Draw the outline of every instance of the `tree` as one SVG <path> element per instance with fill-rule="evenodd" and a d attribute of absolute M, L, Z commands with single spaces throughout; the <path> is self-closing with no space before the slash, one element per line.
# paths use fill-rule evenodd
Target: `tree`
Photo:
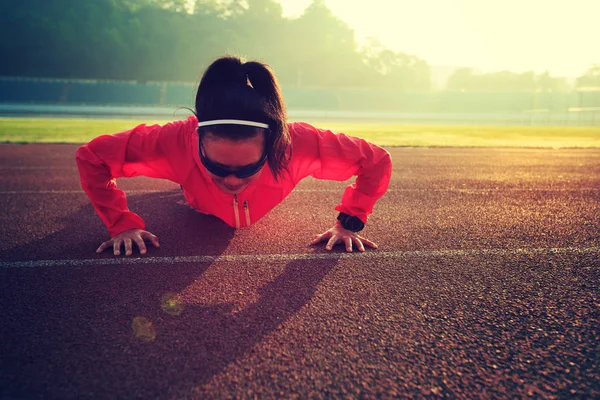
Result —
<path fill-rule="evenodd" d="M 285 33 L 286 43 L 282 52 L 284 56 L 281 61 L 287 71 L 284 77 L 285 81 L 299 85 L 306 86 L 338 87 L 343 86 L 361 86 L 366 68 L 358 52 L 353 30 L 330 11 L 323 0 L 314 0 L 299 18 L 289 21 L 289 27 Z"/>
<path fill-rule="evenodd" d="M 464 91 L 471 90 L 476 87 L 476 77 L 473 68 L 460 68 L 455 71 L 450 76 L 447 81 L 446 86 L 446 90 L 457 91 Z"/>
<path fill-rule="evenodd" d="M 548 92 L 557 91 L 564 91 L 568 90 L 568 85 L 564 79 L 551 77 L 547 71 L 544 73 L 536 76 L 535 72 L 526 72 L 520 74 L 508 71 L 502 71 L 483 74 L 476 74 L 473 69 L 467 68 L 462 68 L 456 70 L 448 79 L 446 86 L 446 90 L 457 91 L 484 92 L 527 92 L 544 91 Z"/>
<path fill-rule="evenodd" d="M 536 81 L 536 86 L 537 90 L 544 92 L 565 92 L 569 90 L 569 84 L 565 78 L 558 78 L 550 76 L 549 72 L 545 70 L 545 72 L 537 76 Z"/>
<path fill-rule="evenodd" d="M 576 87 L 600 87 L 600 64 L 595 64 L 589 68 L 584 74 L 576 79 Z"/>
<path fill-rule="evenodd" d="M 300 17 L 291 20 L 283 17 L 281 4 L 276 0 L 24 0 L 16 1 L 0 0 L 0 75 L 68 78 L 197 81 L 199 73 L 215 58 L 228 52 L 267 62 L 273 66 L 281 83 L 286 86 L 347 87 L 369 87 L 408 91 L 426 91 L 430 89 L 430 72 L 428 63 L 412 55 L 388 49 L 375 39 L 359 49 L 352 29 L 332 13 L 323 0 L 313 0 Z M 547 73 L 537 76 L 532 73 L 517 74 L 506 71 L 487 74 L 476 74 L 471 70 L 458 70 L 448 81 L 447 89 L 478 91 L 528 91 L 533 90 L 554 91 L 565 87 L 565 82 L 552 77 Z M 579 85 L 597 85 L 600 66 L 596 65 L 577 81 Z"/>
<path fill-rule="evenodd" d="M 382 87 L 405 91 L 428 91 L 431 87 L 431 75 L 429 65 L 424 61 L 415 56 L 399 52 L 395 52 L 384 47 L 378 39 L 370 38 L 361 50 L 364 63 L 371 69 L 371 73 L 370 85 L 376 87 Z"/>

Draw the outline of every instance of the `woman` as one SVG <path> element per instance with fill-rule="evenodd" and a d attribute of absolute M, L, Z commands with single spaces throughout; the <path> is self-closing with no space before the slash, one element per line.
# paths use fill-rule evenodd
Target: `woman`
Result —
<path fill-rule="evenodd" d="M 314 238 L 313 245 L 327 240 L 326 249 L 331 250 L 336 243 L 343 243 L 349 252 L 355 247 L 362 252 L 366 246 L 377 248 L 375 243 L 358 235 L 377 200 L 386 192 L 391 174 L 391 159 L 388 152 L 363 140 L 315 128 L 305 123 L 287 123 L 285 107 L 276 78 L 268 66 L 258 62 L 244 62 L 237 57 L 228 56 L 216 59 L 203 74 L 196 96 L 194 116 L 164 125 L 142 125 L 121 133 L 101 136 L 80 147 L 76 155 L 82 186 L 109 232 L 111 239 L 102 243 L 96 252 L 112 248 L 115 255 L 119 255 L 123 246 L 126 255 L 132 255 L 134 242 L 142 255 L 146 253 L 145 239 L 159 247 L 158 237 L 145 230 L 143 219 L 128 209 L 125 194 L 116 187 L 115 177 L 146 176 L 167 179 L 180 184 L 187 202 L 200 212 L 217 216 L 232 227 L 246 227 L 258 220 L 283 200 L 303 177 L 312 176 L 319 179 L 343 181 L 357 175 L 356 182 L 346 188 L 341 202 L 335 209 L 340 213 L 332 228 Z"/>

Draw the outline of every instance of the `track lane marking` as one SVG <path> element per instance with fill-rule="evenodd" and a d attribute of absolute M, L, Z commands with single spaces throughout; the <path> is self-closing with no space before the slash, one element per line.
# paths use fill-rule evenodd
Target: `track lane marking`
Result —
<path fill-rule="evenodd" d="M 416 188 L 394 189 L 389 189 L 385 192 L 448 192 L 471 193 L 494 192 L 573 192 L 600 191 L 600 188 L 436 188 L 422 189 Z M 28 190 L 22 191 L 0 191 L 0 195 L 40 194 L 85 194 L 84 190 L 42 190 L 38 191 Z M 145 189 L 141 190 L 131 190 L 121 189 L 127 194 L 165 193 L 166 194 L 178 194 L 182 192 L 178 189 L 156 190 Z M 334 192 L 344 191 L 345 187 L 342 187 L 338 189 L 295 189 L 291 192 L 305 193 Z"/>
<path fill-rule="evenodd" d="M 130 257 L 87 259 L 46 260 L 16 261 L 0 262 L 0 268 L 31 268 L 69 266 L 73 267 L 86 266 L 94 266 L 152 264 L 214 263 L 219 262 L 257 262 L 280 261 L 314 260 L 349 259 L 414 258 L 482 256 L 542 255 L 569 254 L 600 254 L 600 247 L 578 248 L 566 247 L 568 248 L 537 248 L 503 249 L 441 250 L 419 251 L 374 251 L 347 253 L 282 254 L 251 255 L 253 254 L 206 256 L 182 256 L 160 257 Z"/>

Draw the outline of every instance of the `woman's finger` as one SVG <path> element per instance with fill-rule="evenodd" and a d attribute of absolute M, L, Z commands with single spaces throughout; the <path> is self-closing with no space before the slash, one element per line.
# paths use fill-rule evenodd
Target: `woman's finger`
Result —
<path fill-rule="evenodd" d="M 140 252 L 140 254 L 145 254 L 147 251 L 144 240 L 143 239 L 141 235 L 140 236 L 136 236 L 132 239 L 134 240 Z"/>
<path fill-rule="evenodd" d="M 132 239 L 128 237 L 127 237 L 124 239 L 125 255 L 128 256 L 132 255 Z"/>
<path fill-rule="evenodd" d="M 331 250 L 333 247 L 338 241 L 338 237 L 332 235 L 327 244 L 326 247 L 327 250 Z"/>
<path fill-rule="evenodd" d="M 159 240 L 158 242 L 158 237 L 153 234 L 149 232 L 145 231 L 146 232 L 142 232 L 141 236 L 143 240 L 148 240 L 156 247 L 160 247 Z"/>
<path fill-rule="evenodd" d="M 362 237 L 361 236 L 357 236 L 361 241 L 364 244 L 368 245 L 369 247 L 377 249 L 378 247 L 378 245 L 370 240 Z"/>
<path fill-rule="evenodd" d="M 328 231 L 322 234 L 316 234 L 314 240 L 310 243 L 312 244 L 316 244 L 320 242 L 328 239 L 331 238 L 332 234 L 332 233 Z"/>
<path fill-rule="evenodd" d="M 343 238 L 343 242 L 345 243 L 346 247 L 346 251 L 348 252 L 352 252 L 352 238 L 348 236 L 347 236 Z"/>
<path fill-rule="evenodd" d="M 364 245 L 359 237 L 353 237 L 352 239 L 358 250 L 358 251 L 363 252 L 365 251 Z"/>
<path fill-rule="evenodd" d="M 113 251 L 114 255 L 120 255 L 120 250 L 122 242 L 120 239 L 114 239 L 113 242 Z"/>
<path fill-rule="evenodd" d="M 113 241 L 109 240 L 102 243 L 96 251 L 97 253 L 101 253 L 102 252 L 107 248 L 111 246 L 112 242 Z"/>
<path fill-rule="evenodd" d="M 317 244 L 318 243 L 322 241 L 323 240 L 324 240 L 323 236 L 319 235 L 316 236 L 318 237 L 316 237 L 312 240 L 311 245 Z"/>

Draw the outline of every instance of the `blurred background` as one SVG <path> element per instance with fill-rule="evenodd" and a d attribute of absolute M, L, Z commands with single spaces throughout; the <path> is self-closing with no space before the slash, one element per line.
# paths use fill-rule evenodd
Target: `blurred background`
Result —
<path fill-rule="evenodd" d="M 597 18 L 600 13 L 600 0 L 551 1 L 441 0 L 406 1 L 294 0 L 0 0 L 0 115 L 24 115 L 69 114 L 117 116 L 172 115 L 177 107 L 193 107 L 195 92 L 202 71 L 217 57 L 229 53 L 269 63 L 274 69 L 282 87 L 291 119 L 320 118 L 405 122 L 600 126 L 600 29 Z"/>

